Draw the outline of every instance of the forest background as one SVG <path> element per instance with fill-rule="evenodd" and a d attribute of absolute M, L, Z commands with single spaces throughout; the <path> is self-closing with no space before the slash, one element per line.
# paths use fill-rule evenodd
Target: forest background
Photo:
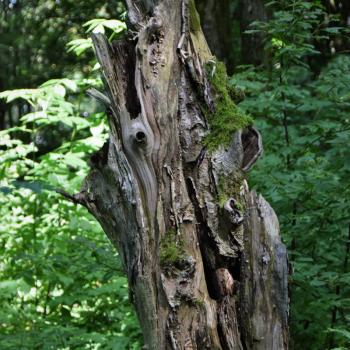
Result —
<path fill-rule="evenodd" d="M 125 10 L 121 1 L 114 0 L 106 2 L 61 0 L 0 0 L 0 132 L 0 350 L 65 349 L 141 349 L 142 341 L 138 323 L 128 296 L 127 284 L 118 257 L 97 223 L 84 208 L 69 203 L 54 190 L 59 188 L 70 193 L 77 192 L 88 170 L 89 156 L 102 146 L 108 131 L 103 107 L 86 95 L 90 87 L 102 87 L 89 33 L 104 31 L 111 41 L 122 35 L 125 29 Z M 350 44 L 350 3 L 346 0 L 302 1 L 222 0 L 198 0 L 197 5 L 210 47 L 220 60 L 226 62 L 231 84 L 242 92 L 236 98 L 240 108 L 252 115 L 264 141 L 264 155 L 249 176 L 249 185 L 265 196 L 278 214 L 283 240 L 288 246 L 290 263 L 291 331 L 291 349 L 350 349 L 350 275 L 349 270 L 350 248 Z"/>

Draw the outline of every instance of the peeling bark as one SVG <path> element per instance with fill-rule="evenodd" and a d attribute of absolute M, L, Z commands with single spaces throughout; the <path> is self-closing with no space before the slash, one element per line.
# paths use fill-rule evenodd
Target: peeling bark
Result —
<path fill-rule="evenodd" d="M 90 92 L 107 106 L 111 135 L 102 149 L 91 158 L 91 170 L 80 193 L 70 199 L 86 206 L 99 221 L 109 238 L 119 251 L 128 278 L 131 298 L 135 305 L 141 323 L 146 349 L 287 349 L 288 332 L 287 257 L 285 249 L 279 240 L 278 223 L 274 212 L 263 199 L 248 191 L 244 176 L 262 152 L 260 134 L 253 128 L 234 133 L 230 147 L 207 152 L 204 140 L 210 129 L 203 111 L 216 109 L 204 67 L 212 57 L 200 28 L 192 1 L 169 0 L 127 1 L 129 33 L 122 40 L 109 44 L 101 33 L 93 36 L 93 40 L 97 56 L 102 68 L 107 95 L 94 91 Z"/>

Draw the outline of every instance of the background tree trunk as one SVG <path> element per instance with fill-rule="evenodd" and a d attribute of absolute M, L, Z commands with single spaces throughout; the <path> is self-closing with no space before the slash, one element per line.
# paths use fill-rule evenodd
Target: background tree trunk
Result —
<path fill-rule="evenodd" d="M 195 0 L 202 24 L 202 28 L 210 48 L 217 58 L 225 62 L 228 71 L 231 75 L 238 64 L 251 64 L 258 65 L 264 62 L 266 58 L 264 54 L 263 34 L 257 33 L 248 35 L 244 32 L 249 29 L 251 24 L 256 21 L 266 21 L 271 15 L 267 10 L 264 0 L 222 0 L 218 1 L 212 0 Z"/>
<path fill-rule="evenodd" d="M 242 36 L 242 57 L 245 64 L 249 64 L 258 65 L 263 63 L 264 58 L 264 53 L 263 36 L 261 33 L 257 33 L 250 35 L 244 34 L 246 30 L 250 29 L 250 25 L 255 21 L 267 21 L 268 17 L 268 13 L 265 4 L 265 0 L 241 0 L 239 8 L 239 16 L 241 19 L 240 24 Z"/>
<path fill-rule="evenodd" d="M 211 50 L 217 58 L 221 60 L 226 64 L 227 70 L 231 73 L 240 59 L 240 50 L 241 44 L 240 25 L 238 18 L 235 14 L 239 7 L 239 0 L 223 0 L 219 1 L 211 0 L 197 0 L 196 4 L 201 20 L 202 28 L 209 46 Z"/>
<path fill-rule="evenodd" d="M 244 175 L 261 152 L 261 137 L 254 128 L 236 132 L 229 147 L 208 151 L 205 145 L 205 138 L 209 131 L 206 115 L 214 112 L 220 97 L 214 95 L 205 66 L 209 61 L 214 75 L 215 64 L 200 27 L 199 18 L 191 0 L 127 1 L 129 34 L 123 39 L 109 44 L 103 35 L 95 35 L 93 39 L 97 56 L 101 65 L 108 95 L 94 91 L 90 93 L 105 103 L 109 112 L 110 138 L 103 148 L 91 158 L 91 171 L 80 193 L 74 196 L 74 201 L 84 204 L 99 221 L 110 239 L 119 250 L 129 282 L 131 298 L 135 305 L 143 331 L 146 349 L 287 349 L 288 335 L 287 255 L 279 236 L 278 221 L 273 211 L 263 198 L 249 192 Z"/>

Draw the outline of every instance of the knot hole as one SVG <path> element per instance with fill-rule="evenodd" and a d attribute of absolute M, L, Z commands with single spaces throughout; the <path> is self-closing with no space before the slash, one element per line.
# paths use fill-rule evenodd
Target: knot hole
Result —
<path fill-rule="evenodd" d="M 142 131 L 137 131 L 135 137 L 136 137 L 136 141 L 140 143 L 147 141 L 146 140 L 146 134 Z"/>

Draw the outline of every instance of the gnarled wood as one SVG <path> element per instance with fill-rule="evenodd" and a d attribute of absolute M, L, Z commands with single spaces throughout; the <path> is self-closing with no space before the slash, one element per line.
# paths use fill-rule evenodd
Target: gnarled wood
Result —
<path fill-rule="evenodd" d="M 249 193 L 244 181 L 244 174 L 254 163 L 262 150 L 260 136 L 255 129 L 235 132 L 230 147 L 208 152 L 205 146 L 205 137 L 210 131 L 203 109 L 214 112 L 216 102 L 211 93 L 211 87 L 206 76 L 205 64 L 213 59 L 201 31 L 192 0 L 128 1 L 130 33 L 122 40 L 109 44 L 102 35 L 94 35 L 93 40 L 97 56 L 102 68 L 108 96 L 92 93 L 106 104 L 109 110 L 110 136 L 106 144 L 91 160 L 91 171 L 81 191 L 73 200 L 85 205 L 99 221 L 110 239 L 119 251 L 128 277 L 131 297 L 135 304 L 142 328 L 147 349 L 287 349 L 287 260 L 284 246 L 279 242 L 277 220 L 272 210 L 261 197 Z"/>

